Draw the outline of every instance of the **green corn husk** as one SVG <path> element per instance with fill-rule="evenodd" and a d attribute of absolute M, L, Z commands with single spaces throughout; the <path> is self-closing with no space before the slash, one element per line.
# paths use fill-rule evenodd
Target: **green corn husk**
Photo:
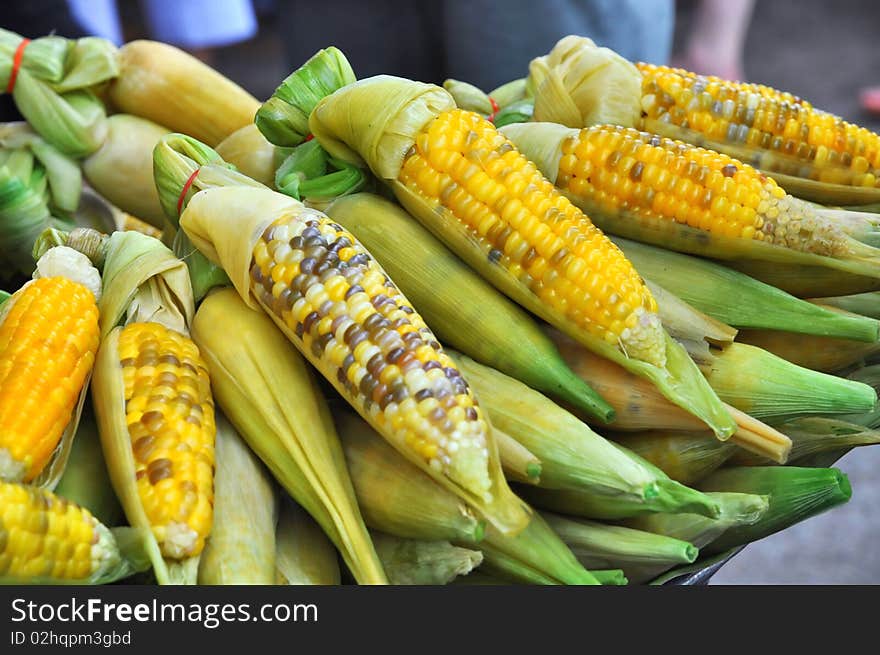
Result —
<path fill-rule="evenodd" d="M 281 192 L 303 202 L 309 206 L 323 210 L 336 198 L 357 192 L 363 189 L 368 181 L 367 173 L 361 168 L 335 158 L 329 157 L 317 141 L 311 140 L 295 147 L 290 155 L 285 159 L 276 172 L 273 185 Z"/>
<path fill-rule="evenodd" d="M 808 414 L 851 413 L 871 410 L 877 402 L 877 393 L 868 385 L 821 373 L 797 366 L 760 348 L 735 342 L 724 350 L 716 353 L 705 370 L 708 381 L 724 401 L 755 418 L 778 421 L 791 417 Z"/>
<path fill-rule="evenodd" d="M 534 102 L 532 99 L 524 99 L 514 102 L 504 107 L 496 114 L 494 122 L 498 128 L 517 123 L 527 122 L 533 120 Z"/>
<path fill-rule="evenodd" d="M 852 316 L 839 314 L 797 298 L 735 270 L 711 261 L 612 236 L 613 240 L 641 273 L 706 314 L 737 328 L 760 328 L 873 342 L 878 340 L 880 323 L 865 316 Z"/>
<path fill-rule="evenodd" d="M 854 414 L 843 415 L 835 418 L 866 427 L 873 430 L 880 428 L 880 403 L 870 411 Z M 851 372 L 846 378 L 861 382 L 869 385 L 876 390 L 880 389 L 880 365 L 872 365 L 858 368 Z"/>
<path fill-rule="evenodd" d="M 350 412 L 342 411 L 336 417 L 352 479 L 366 522 L 371 528 L 404 538 L 432 541 L 449 541 L 455 544 L 469 546 L 476 544 L 485 558 L 480 570 L 501 571 L 529 583 L 531 577 L 542 580 L 541 584 L 595 584 L 592 578 L 576 561 L 564 545 L 535 513 L 525 529 L 514 537 L 505 537 L 496 529 L 479 518 L 456 497 L 402 457 L 363 421 Z"/>
<path fill-rule="evenodd" d="M 341 576 L 337 553 L 332 544 L 320 527 L 306 511 L 289 498 L 282 499 L 276 535 L 276 562 L 278 583 L 289 585 L 340 585 Z"/>
<path fill-rule="evenodd" d="M 880 292 L 869 292 L 860 294 L 813 298 L 809 301 L 816 304 L 833 307 L 855 314 L 876 319 L 880 319 Z"/>
<path fill-rule="evenodd" d="M 465 576 L 480 565 L 484 559 L 481 551 L 454 546 L 446 541 L 423 541 L 400 538 L 372 530 L 371 535 L 384 568 L 392 585 L 444 585 L 453 581 L 456 577 Z"/>
<path fill-rule="evenodd" d="M 868 428 L 858 424 L 836 418 L 816 417 L 804 417 L 785 422 L 777 427 L 792 439 L 791 461 L 797 461 L 820 453 L 880 443 L 880 431 Z M 736 465 L 767 465 L 771 463 L 767 459 L 754 454 L 742 451 L 735 454 L 730 461 Z"/>
<path fill-rule="evenodd" d="M 528 484 L 539 484 L 542 468 L 540 460 L 523 445 L 505 433 L 493 426 L 493 434 L 499 449 L 499 455 L 504 473 L 508 480 Z"/>
<path fill-rule="evenodd" d="M 604 586 L 625 586 L 629 584 L 629 581 L 622 570 L 618 569 L 605 569 L 595 570 L 591 570 L 591 572 L 598 582 Z"/>
<path fill-rule="evenodd" d="M 768 467 L 740 467 L 720 469 L 702 481 L 698 487 L 705 491 L 736 492 L 769 496 L 769 508 L 754 524 L 733 526 L 703 550 L 707 553 L 718 553 L 733 547 L 763 538 L 849 500 L 852 492 L 848 477 L 836 468 Z"/>
<path fill-rule="evenodd" d="M 0 305 L 1 307 L 3 303 L 10 298 L 12 294 L 9 293 L 5 291 L 0 290 Z"/>
<path fill-rule="evenodd" d="M 89 407 L 81 416 L 65 470 L 54 490 L 55 494 L 87 509 L 102 523 L 109 526 L 120 526 L 124 517 L 122 508 L 113 490 L 103 453 L 94 412 Z"/>
<path fill-rule="evenodd" d="M 100 99 L 89 89 L 116 76 L 119 71 L 115 56 L 116 48 L 108 41 L 94 37 L 81 38 L 75 41 L 53 36 L 37 38 L 25 47 L 12 96 L 19 111 L 40 135 L 66 155 L 74 157 L 86 156 L 100 147 L 107 133 L 104 108 Z M 6 88 L 11 74 L 14 55 L 22 40 L 21 36 L 7 30 L 0 29 L 0 88 Z"/>
<path fill-rule="evenodd" d="M 518 78 L 510 81 L 501 85 L 490 91 L 488 95 L 493 98 L 500 109 L 502 109 L 516 102 L 527 100 L 533 100 L 532 92 L 525 78 Z"/>
<path fill-rule="evenodd" d="M 374 433 L 368 425 L 349 411 L 343 410 L 335 413 L 335 418 L 355 492 L 366 523 L 373 529 L 404 538 L 426 541 L 449 541 L 459 543 L 477 543 L 485 537 L 486 522 L 454 495 L 438 486 L 432 479 L 402 458 L 392 447 Z"/>
<path fill-rule="evenodd" d="M 460 260 L 429 232 L 397 205 L 371 194 L 357 194 L 336 200 L 326 211 L 329 216 L 351 232 L 366 246 L 430 325 L 441 342 L 567 403 L 604 422 L 613 418 L 613 409 L 565 365 L 554 345 L 527 313 L 493 288 Z M 460 302 L 461 290 L 466 290 L 468 303 Z"/>
<path fill-rule="evenodd" d="M 684 540 L 621 526 L 607 525 L 587 520 L 576 520 L 553 514 L 543 514 L 551 527 L 569 547 L 581 563 L 589 569 L 620 568 L 629 580 L 637 583 L 653 577 L 644 570 L 657 568 L 664 570 L 679 565 L 694 563 L 699 553 L 698 548 Z"/>
<path fill-rule="evenodd" d="M 453 79 L 448 79 L 443 82 L 442 86 L 453 98 L 457 107 L 465 110 L 475 112 L 487 116 L 493 114 L 493 107 L 488 95 L 477 87 L 466 82 Z"/>
<path fill-rule="evenodd" d="M 796 297 L 805 298 L 820 296 L 828 296 L 858 294 L 880 290 L 880 279 L 819 266 L 809 265 L 798 265 L 780 266 L 775 262 L 743 260 L 739 261 L 725 261 L 720 263 L 786 292 Z"/>
<path fill-rule="evenodd" d="M 209 367 L 215 398 L 227 417 L 288 493 L 314 517 L 340 552 L 358 582 L 365 584 L 384 584 L 386 580 L 359 511 L 329 410 L 305 361 L 264 313 L 247 307 L 233 288 L 217 289 L 203 301 L 193 322 L 193 337 Z"/>
<path fill-rule="evenodd" d="M 276 171 L 284 158 L 285 150 L 277 147 L 268 142 L 256 126 L 252 123 L 241 128 L 224 139 L 215 149 L 218 155 L 225 161 L 233 165 L 240 172 L 268 187 L 273 187 Z"/>
<path fill-rule="evenodd" d="M 275 536 L 277 517 L 277 497 L 274 482 L 265 467 L 223 416 L 219 412 L 216 416 L 217 430 L 215 452 L 214 512 L 212 529 L 201 557 L 197 583 L 205 585 L 272 585 L 276 579 L 276 549 Z"/>
<path fill-rule="evenodd" d="M 672 479 L 683 484 L 690 485 L 714 471 L 741 450 L 736 444 L 728 442 L 719 442 L 711 433 L 694 431 L 650 430 L 649 431 L 629 433 L 615 433 L 611 438 L 616 442 L 646 459 L 659 468 Z"/>
<path fill-rule="evenodd" d="M 270 99 L 263 104 L 257 112 L 254 123 L 270 143 L 281 146 L 292 147 L 303 142 L 309 133 L 309 117 L 312 110 L 321 99 L 341 87 L 354 82 L 356 77 L 349 63 L 341 51 L 333 46 L 318 52 L 283 81 L 275 91 Z"/>
<path fill-rule="evenodd" d="M 737 336 L 740 341 L 772 353 L 793 364 L 817 371 L 835 373 L 874 359 L 880 354 L 880 342 L 867 343 L 853 340 L 814 336 L 805 336 L 771 330 L 744 330 Z"/>
<path fill-rule="evenodd" d="M 134 215 L 159 229 L 164 227 L 166 218 L 160 203 L 153 174 L 153 151 L 161 139 L 171 131 L 166 128 L 142 118 L 125 114 L 116 114 L 107 119 L 108 132 L 103 144 L 83 161 L 83 172 L 90 185 L 101 195 L 123 211 Z"/>
<path fill-rule="evenodd" d="M 703 495 L 668 478 L 664 473 L 627 453 L 595 433 L 585 424 L 537 392 L 517 381 L 457 353 L 450 353 L 469 381 L 494 427 L 499 429 L 521 443 L 542 462 L 540 488 L 524 492 L 538 498 L 546 497 L 543 489 L 560 490 L 559 495 L 564 496 L 568 492 L 585 500 L 579 507 L 578 514 L 595 518 L 616 518 L 651 511 L 679 511 L 702 506 L 702 511 L 713 513 L 712 503 L 706 501 Z"/>

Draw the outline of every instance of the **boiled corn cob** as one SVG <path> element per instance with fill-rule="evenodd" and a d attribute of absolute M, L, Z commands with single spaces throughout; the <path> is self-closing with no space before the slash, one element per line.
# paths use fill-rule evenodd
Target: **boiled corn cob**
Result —
<path fill-rule="evenodd" d="M 654 464 L 671 478 L 683 484 L 693 484 L 719 467 L 741 450 L 734 443 L 717 441 L 705 432 L 693 431 L 650 430 L 630 433 L 616 433 L 611 437 L 618 443 Z"/>
<path fill-rule="evenodd" d="M 26 584 L 103 584 L 123 578 L 143 568 L 143 558 L 131 559 L 125 556 L 111 531 L 95 519 L 89 511 L 43 489 L 0 481 L 0 583 Z M 128 533 L 126 550 L 137 546 L 136 534 Z"/>
<path fill-rule="evenodd" d="M 193 336 L 204 354 L 212 375 L 212 384 L 218 403 L 254 452 L 260 457 L 286 491 L 317 521 L 339 551 L 357 581 L 362 584 L 383 584 L 387 582 L 359 511 L 329 410 L 305 361 L 263 312 L 249 308 L 234 289 L 224 288 L 213 291 L 201 304 L 193 322 Z"/>
<path fill-rule="evenodd" d="M 277 575 L 279 584 L 297 585 L 339 585 L 341 578 L 337 552 L 327 536 L 311 516 L 301 507 L 288 498 L 282 498 L 276 533 L 276 559 Z"/>
<path fill-rule="evenodd" d="M 246 302 L 263 308 L 298 349 L 312 362 L 350 404 L 411 461 L 480 510 L 503 531 L 515 533 L 525 526 L 529 515 L 505 483 L 488 425 L 467 383 L 415 309 L 356 238 L 326 216 L 282 195 L 264 189 L 214 188 L 193 197 L 181 218 L 181 226 L 195 245 L 213 262 L 221 264 Z M 242 231 L 251 236 L 243 242 Z"/>
<path fill-rule="evenodd" d="M 266 139 L 254 124 L 248 124 L 231 134 L 216 146 L 216 152 L 223 160 L 233 165 L 243 174 L 271 188 L 274 184 L 276 171 L 281 162 L 283 151 L 272 144 Z"/>
<path fill-rule="evenodd" d="M 329 216 L 355 235 L 375 256 L 426 320 L 443 343 L 486 365 L 491 366 L 543 392 L 561 399 L 582 411 L 603 420 L 611 419 L 613 410 L 562 362 L 557 350 L 526 312 L 500 294 L 399 207 L 377 196 L 366 194 L 357 194 L 336 200 L 326 211 Z M 468 302 L 461 303 L 462 293 L 467 295 Z"/>
<path fill-rule="evenodd" d="M 101 281 L 97 272 L 84 256 L 68 248 L 52 248 L 39 259 L 34 280 L 27 283 L 6 302 L 0 311 L 0 480 L 23 481 L 53 488 L 63 472 L 74 436 L 99 343 L 98 316 L 98 298 L 101 293 Z"/>
<path fill-rule="evenodd" d="M 473 113 L 457 109 L 449 93 L 438 87 L 381 75 L 349 85 L 322 99 L 310 116 L 310 130 L 331 155 L 353 163 L 366 162 L 377 177 L 387 182 L 405 208 L 476 270 L 515 301 L 595 349 L 657 383 L 668 397 L 710 423 L 721 439 L 733 432 L 733 422 L 693 370 L 692 363 L 662 330 L 653 297 L 633 267 L 584 214 L 561 196 L 492 124 Z M 393 98 L 393 102 L 379 102 L 378 98 Z"/>
<path fill-rule="evenodd" d="M 120 111 L 147 119 L 176 131 L 188 134 L 214 147 L 237 130 L 251 123 L 260 103 L 243 89 L 191 55 L 173 46 L 155 41 L 137 40 L 125 44 L 118 52 L 118 75 L 110 85 L 109 96 L 114 106 Z"/>
<path fill-rule="evenodd" d="M 502 131 L 577 205 L 589 214 L 599 227 L 616 235 L 694 254 L 728 260 L 755 260 L 786 264 L 824 266 L 857 276 L 880 277 L 880 250 L 859 241 L 836 219 L 789 195 L 771 179 L 750 166 L 722 154 L 652 134 L 615 125 L 597 125 L 576 130 L 549 123 L 525 123 L 505 127 Z"/>

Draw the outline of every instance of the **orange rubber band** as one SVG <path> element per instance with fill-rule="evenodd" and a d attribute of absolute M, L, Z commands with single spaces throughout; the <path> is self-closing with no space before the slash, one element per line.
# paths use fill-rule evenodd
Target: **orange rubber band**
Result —
<path fill-rule="evenodd" d="M 23 38 L 16 50 L 13 57 L 12 67 L 6 91 L 6 93 L 12 93 L 14 89 L 26 46 L 31 42 L 28 38 Z"/>
<path fill-rule="evenodd" d="M 496 101 L 489 95 L 488 98 L 492 108 L 492 112 L 487 118 L 489 121 L 494 123 L 495 118 L 500 108 Z"/>
<path fill-rule="evenodd" d="M 177 213 L 179 217 L 182 207 L 185 197 L 191 186 L 200 172 L 200 168 L 197 168 L 190 176 L 184 185 L 180 194 L 177 204 Z"/>

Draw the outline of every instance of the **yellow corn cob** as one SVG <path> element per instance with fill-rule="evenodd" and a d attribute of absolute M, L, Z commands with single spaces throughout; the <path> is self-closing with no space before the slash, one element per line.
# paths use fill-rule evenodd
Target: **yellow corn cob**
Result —
<path fill-rule="evenodd" d="M 98 310 L 94 293 L 81 284 L 60 276 L 32 280 L 6 303 L 0 313 L 0 479 L 31 482 L 46 466 L 73 416 L 83 388 L 91 372 L 99 342 Z"/>
<path fill-rule="evenodd" d="M 177 559 L 194 556 L 201 552 L 212 525 L 215 418 L 208 373 L 197 347 L 190 338 L 156 323 L 131 323 L 122 329 L 118 338 L 118 354 L 125 387 L 126 419 L 135 465 L 138 494 L 163 555 Z"/>
<path fill-rule="evenodd" d="M 449 209 L 482 244 L 488 258 L 522 281 L 550 311 L 561 315 L 592 334 L 620 347 L 630 356 L 661 366 L 665 364 L 665 348 L 655 301 L 631 264 L 588 218 L 557 191 L 520 152 L 486 120 L 472 112 L 454 108 L 439 115 L 422 129 L 402 166 L 398 180 L 418 194 Z"/>
<path fill-rule="evenodd" d="M 103 570 L 116 563 L 119 554 L 110 531 L 93 517 L 89 511 L 47 491 L 33 487 L 0 481 L 0 580 L 7 579 L 22 582 L 34 580 L 63 582 L 84 582 L 100 576 Z"/>
<path fill-rule="evenodd" d="M 759 166 L 766 170 L 828 183 L 872 188 L 880 186 L 880 136 L 831 114 L 815 109 L 811 104 L 792 95 L 759 85 L 738 83 L 712 77 L 700 76 L 684 70 L 641 63 L 638 67 L 643 76 L 641 105 L 645 127 L 672 126 L 692 131 L 723 150 L 734 150 L 738 154 L 744 150 L 759 151 Z"/>

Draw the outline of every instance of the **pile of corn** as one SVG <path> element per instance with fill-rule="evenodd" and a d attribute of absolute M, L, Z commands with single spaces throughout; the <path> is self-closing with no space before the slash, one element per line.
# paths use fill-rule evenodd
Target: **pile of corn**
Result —
<path fill-rule="evenodd" d="M 880 137 L 782 92 L 629 61 L 580 37 L 567 37 L 529 67 L 528 76 L 489 93 L 450 79 L 442 87 L 384 75 L 360 80 L 340 50 L 322 50 L 289 76 L 263 105 L 210 68 L 168 45 L 139 40 L 118 49 L 100 39 L 24 38 L 0 29 L 0 86 L 10 93 L 27 122 L 0 126 L 0 283 L 0 413 L 0 582 L 100 584 L 127 579 L 164 584 L 659 584 L 729 556 L 736 549 L 849 500 L 848 477 L 831 465 L 852 448 L 879 443 L 880 245 Z"/>

